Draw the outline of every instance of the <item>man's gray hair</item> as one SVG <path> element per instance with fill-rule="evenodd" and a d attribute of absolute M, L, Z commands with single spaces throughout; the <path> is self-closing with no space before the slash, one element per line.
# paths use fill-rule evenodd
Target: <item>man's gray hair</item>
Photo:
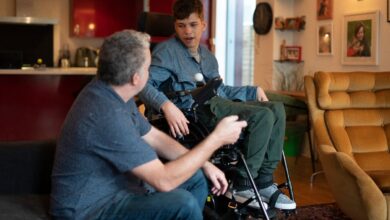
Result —
<path fill-rule="evenodd" d="M 99 58 L 97 76 L 99 79 L 112 85 L 122 85 L 130 81 L 135 73 L 140 70 L 146 59 L 144 49 L 149 49 L 150 43 L 150 37 L 148 34 L 139 32 L 132 30 L 122 30 L 124 31 L 117 32 L 105 39 L 99 53 Z"/>

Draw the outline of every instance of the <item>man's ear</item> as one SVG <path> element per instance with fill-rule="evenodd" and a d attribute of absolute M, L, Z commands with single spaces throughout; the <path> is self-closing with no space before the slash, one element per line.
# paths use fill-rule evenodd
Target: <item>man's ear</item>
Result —
<path fill-rule="evenodd" d="M 131 82 L 129 82 L 133 85 L 138 85 L 138 84 L 140 81 L 140 76 L 138 72 L 136 72 L 136 74 L 135 72 L 131 78 Z"/>

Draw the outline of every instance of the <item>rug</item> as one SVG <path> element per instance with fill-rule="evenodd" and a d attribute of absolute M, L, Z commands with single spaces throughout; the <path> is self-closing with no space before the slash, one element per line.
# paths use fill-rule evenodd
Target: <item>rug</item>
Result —
<path fill-rule="evenodd" d="M 351 220 L 351 218 L 347 217 L 339 208 L 335 203 L 332 203 L 328 204 L 314 205 L 298 207 L 296 211 L 297 211 L 296 214 L 291 214 L 291 215 L 287 217 L 283 214 L 282 213 L 278 213 L 278 215 L 276 219 L 281 220 Z"/>

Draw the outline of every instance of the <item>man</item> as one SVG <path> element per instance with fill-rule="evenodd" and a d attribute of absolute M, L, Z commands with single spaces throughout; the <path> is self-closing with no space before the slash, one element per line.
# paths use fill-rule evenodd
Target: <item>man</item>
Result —
<path fill-rule="evenodd" d="M 207 182 L 199 168 L 203 168 L 204 173 L 213 184 L 212 193 L 219 195 L 227 191 L 227 182 L 222 171 L 207 161 L 211 154 L 222 145 L 235 142 L 238 138 L 242 128 L 246 126 L 246 121 L 238 121 L 238 116 L 230 116 L 223 119 L 209 136 L 192 150 L 188 150 L 170 137 L 150 125 L 139 112 L 132 98 L 145 86 L 148 79 L 148 71 L 151 59 L 149 49 L 149 36 L 135 31 L 126 30 L 114 34 L 105 40 L 100 52 L 97 79 L 88 84 L 79 95 L 68 114 L 59 137 L 52 176 L 51 213 L 55 219 L 202 219 L 202 211 L 208 192 Z M 161 162 L 159 157 L 169 160 L 166 164 Z"/>
<path fill-rule="evenodd" d="M 169 100 L 166 95 L 175 91 L 196 89 L 195 74 L 202 73 L 206 82 L 215 77 L 219 77 L 217 60 L 209 50 L 200 44 L 201 36 L 206 27 L 203 14 L 203 6 L 200 0 L 177 0 L 173 6 L 175 37 L 157 45 L 153 52 L 150 72 L 151 76 L 148 83 L 140 94 L 141 99 L 150 107 L 164 114 L 170 127 L 171 132 L 175 137 L 188 134 L 188 121 L 180 109 L 189 109 L 194 101 L 190 95 L 182 96 Z M 205 106 L 198 108 L 199 118 L 205 124 L 213 126 L 222 118 L 231 114 L 239 115 L 248 122 L 244 144 L 242 151 L 246 158 L 251 173 L 254 178 L 263 200 L 280 209 L 296 209 L 296 203 L 279 191 L 273 180 L 273 173 L 281 158 L 285 128 L 285 112 L 282 103 L 269 102 L 263 90 L 259 87 L 250 86 L 242 87 L 236 87 L 221 85 L 218 90 L 218 96 L 211 99 Z M 254 196 L 250 183 L 241 164 L 240 169 L 240 176 L 233 184 L 235 190 L 229 190 L 226 196 L 231 197 L 233 193 L 237 201 L 242 202 Z M 259 204 L 254 200 L 250 205 L 257 208 Z M 230 100 L 240 100 L 245 102 L 238 103 Z"/>

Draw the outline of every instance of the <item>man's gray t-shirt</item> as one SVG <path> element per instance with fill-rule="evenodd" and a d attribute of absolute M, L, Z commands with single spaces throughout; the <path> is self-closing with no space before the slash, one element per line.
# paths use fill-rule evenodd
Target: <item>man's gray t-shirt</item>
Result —
<path fill-rule="evenodd" d="M 130 194 L 135 194 L 143 188 L 130 187 L 130 183 L 138 181 L 130 179 L 129 175 L 124 175 L 127 171 L 157 158 L 156 153 L 141 137 L 150 131 L 151 126 L 139 112 L 133 99 L 125 103 L 114 91 L 110 86 L 103 82 L 95 79 L 86 86 L 75 101 L 63 125 L 58 141 L 52 176 L 51 209 L 51 214 L 62 219 L 83 219 L 96 212 L 107 204 L 114 202 Z"/>

